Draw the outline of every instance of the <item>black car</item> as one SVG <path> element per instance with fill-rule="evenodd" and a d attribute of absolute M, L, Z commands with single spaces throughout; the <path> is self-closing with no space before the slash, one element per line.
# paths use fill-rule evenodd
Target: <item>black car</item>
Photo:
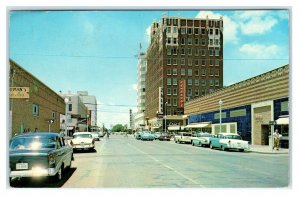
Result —
<path fill-rule="evenodd" d="M 55 181 L 61 181 L 63 174 L 65 168 L 70 168 L 73 157 L 73 151 L 72 147 L 65 143 L 64 139 L 61 135 L 57 133 L 45 132 L 39 132 L 37 133 L 28 133 L 19 135 L 15 137 L 10 140 L 9 148 L 9 152 L 10 180 L 14 178 L 45 176 L 50 177 Z"/>

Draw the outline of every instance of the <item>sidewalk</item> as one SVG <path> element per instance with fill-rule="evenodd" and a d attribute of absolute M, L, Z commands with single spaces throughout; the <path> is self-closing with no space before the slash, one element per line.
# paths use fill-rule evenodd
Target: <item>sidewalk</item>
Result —
<path fill-rule="evenodd" d="M 266 145 L 249 145 L 250 149 L 249 152 L 252 152 L 266 154 L 289 154 L 289 149 L 285 148 L 279 148 L 279 150 L 274 149 L 273 151 L 270 146 Z"/>

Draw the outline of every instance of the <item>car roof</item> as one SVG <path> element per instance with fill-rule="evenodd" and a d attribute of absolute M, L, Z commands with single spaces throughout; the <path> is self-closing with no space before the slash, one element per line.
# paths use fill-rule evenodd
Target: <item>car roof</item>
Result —
<path fill-rule="evenodd" d="M 61 135 L 62 134 L 51 132 L 44 131 L 46 132 L 44 132 L 40 131 L 38 132 L 28 133 L 24 133 L 17 136 L 15 136 L 15 138 L 22 137 L 60 137 Z"/>

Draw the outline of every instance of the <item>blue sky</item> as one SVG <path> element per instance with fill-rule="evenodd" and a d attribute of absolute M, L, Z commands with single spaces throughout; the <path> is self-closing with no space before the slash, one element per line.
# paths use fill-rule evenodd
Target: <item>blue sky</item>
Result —
<path fill-rule="evenodd" d="M 224 84 L 229 85 L 255 76 L 279 67 L 289 63 L 289 12 L 285 10 L 267 11 L 262 10 L 250 11 L 245 10 L 235 11 L 225 10 L 202 11 L 196 10 L 182 11 L 126 11 L 36 11 L 32 12 L 18 11 L 10 12 L 9 33 L 9 57 L 30 72 L 56 92 L 65 92 L 70 91 L 74 93 L 81 90 L 85 90 L 96 97 L 99 103 L 98 122 L 101 126 L 103 122 L 108 128 L 112 124 L 129 124 L 129 108 L 134 109 L 136 104 L 137 58 L 140 42 L 142 46 L 142 50 L 146 50 L 149 43 L 149 27 L 153 21 L 160 21 L 163 14 L 191 18 L 204 18 L 208 15 L 211 19 L 223 17 L 224 23 Z"/>

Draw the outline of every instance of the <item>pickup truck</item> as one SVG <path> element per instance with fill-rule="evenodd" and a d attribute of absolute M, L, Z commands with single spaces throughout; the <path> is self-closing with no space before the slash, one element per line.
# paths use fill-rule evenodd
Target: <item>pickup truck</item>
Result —
<path fill-rule="evenodd" d="M 35 133 L 29 133 L 18 135 L 11 139 L 9 147 L 9 162 L 10 172 L 9 170 L 10 181 L 16 178 L 29 177 L 35 177 L 39 176 L 50 177 L 50 181 L 58 182 L 62 179 L 65 169 L 69 169 L 71 167 L 71 163 L 73 159 L 73 151 L 72 147 L 65 142 L 64 138 L 60 134 L 49 132 L 39 132 Z"/>
<path fill-rule="evenodd" d="M 182 132 L 184 133 L 179 133 L 175 135 L 174 139 L 175 143 L 191 143 L 191 138 L 192 134 L 190 133 Z"/>

